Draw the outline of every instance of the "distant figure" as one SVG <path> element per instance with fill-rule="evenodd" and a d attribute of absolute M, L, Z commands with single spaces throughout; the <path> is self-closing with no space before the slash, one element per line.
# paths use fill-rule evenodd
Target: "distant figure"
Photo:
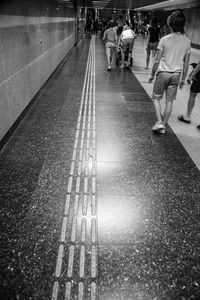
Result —
<path fill-rule="evenodd" d="M 100 39 L 101 38 L 103 38 L 104 25 L 102 21 L 103 20 L 99 20 L 98 25 L 98 30 Z"/>
<path fill-rule="evenodd" d="M 89 35 L 90 36 L 92 32 L 92 24 L 93 22 L 91 17 L 88 17 L 86 21 L 85 29 L 85 33 Z"/>
<path fill-rule="evenodd" d="M 179 120 L 185 123 L 190 124 L 191 122 L 191 114 L 195 104 L 195 99 L 198 93 L 200 93 L 200 60 L 198 64 L 194 63 L 190 64 L 192 65 L 194 69 L 190 74 L 187 81 L 189 85 L 190 84 L 191 84 L 190 91 L 189 99 L 188 100 L 187 111 L 185 116 L 181 115 L 183 116 L 178 117 Z M 197 129 L 200 129 L 200 125 L 199 126 L 198 124 Z M 191 83 L 192 81 L 192 85 Z"/>
<path fill-rule="evenodd" d="M 185 17 L 182 11 L 174 11 L 168 18 L 167 22 L 173 32 L 161 38 L 158 46 L 158 50 L 149 81 L 152 82 L 157 70 L 157 74 L 153 89 L 153 93 L 152 98 L 156 114 L 157 120 L 156 124 L 152 128 L 153 132 L 165 133 L 166 127 L 167 122 L 172 112 L 173 102 L 176 98 L 177 91 L 178 85 L 182 88 L 184 84 L 188 69 L 191 48 L 190 44 L 190 40 L 184 35 Z M 164 115 L 162 118 L 161 112 L 161 108 L 160 101 L 162 98 L 165 91 L 166 97 L 166 106 L 164 111 Z"/>
<path fill-rule="evenodd" d="M 112 21 L 111 20 L 108 24 L 109 28 L 105 30 L 103 38 L 104 43 L 105 41 L 106 48 L 106 52 L 107 60 L 108 64 L 107 71 L 110 71 L 111 69 L 111 63 L 113 55 L 113 53 L 116 49 L 117 43 L 117 34 L 115 29 L 114 28 L 114 22 Z"/>
<path fill-rule="evenodd" d="M 122 43 L 122 63 L 121 68 L 123 69 L 125 66 L 125 56 L 127 50 L 128 52 L 128 60 L 127 65 L 130 66 L 131 62 L 133 46 L 134 46 L 134 40 L 136 36 L 133 30 L 130 28 L 129 23 L 130 22 L 126 21 L 126 25 L 123 28 L 123 30 L 120 36 L 120 39 Z"/>
<path fill-rule="evenodd" d="M 96 18 L 93 22 L 93 26 L 92 30 L 94 35 L 97 35 L 98 31 L 98 21 Z"/>
<path fill-rule="evenodd" d="M 154 62 L 154 60 L 156 53 L 159 40 L 159 38 L 160 30 L 158 26 L 158 22 L 156 18 L 153 18 L 151 22 L 151 24 L 148 28 L 147 41 L 146 53 L 147 51 L 146 58 L 146 65 L 145 69 L 148 69 L 150 60 L 150 55 L 152 52 L 152 62 Z"/>
<path fill-rule="evenodd" d="M 125 25 L 125 22 L 122 15 L 120 15 L 118 20 L 117 21 L 117 35 L 120 36 L 120 34 L 121 34 L 123 30 L 123 26 Z"/>

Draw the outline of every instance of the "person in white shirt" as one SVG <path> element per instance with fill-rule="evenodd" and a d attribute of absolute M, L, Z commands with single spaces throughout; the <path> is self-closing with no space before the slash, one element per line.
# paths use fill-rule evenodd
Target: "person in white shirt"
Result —
<path fill-rule="evenodd" d="M 183 12 L 178 10 L 174 12 L 169 16 L 167 21 L 170 28 L 172 32 L 166 36 L 162 37 L 158 45 L 158 50 L 152 70 L 151 75 L 149 82 L 153 80 L 156 73 L 156 78 L 154 83 L 152 99 L 154 104 L 157 120 L 156 124 L 152 128 L 153 132 L 165 133 L 166 129 L 166 124 L 172 112 L 173 102 L 176 98 L 178 86 L 183 87 L 188 70 L 190 55 L 191 48 L 190 44 L 190 40 L 186 37 L 184 33 L 185 19 Z M 164 115 L 162 118 L 160 102 L 162 98 L 165 91 L 166 97 L 166 106 L 164 111 Z"/>
<path fill-rule="evenodd" d="M 125 66 L 125 54 L 128 49 L 129 54 L 128 55 L 128 67 L 130 64 L 132 56 L 132 52 L 134 44 L 134 40 L 136 36 L 136 35 L 132 29 L 130 28 L 129 23 L 130 22 L 126 21 L 126 25 L 123 28 L 123 30 L 120 36 L 120 40 L 122 41 L 122 63 L 121 68 L 123 69 Z"/>
<path fill-rule="evenodd" d="M 109 23 L 109 28 L 104 32 L 103 41 L 105 42 L 106 48 L 106 52 L 107 60 L 108 64 L 107 71 L 109 71 L 111 70 L 111 66 L 112 56 L 113 52 L 116 50 L 117 42 L 117 34 L 115 29 L 114 28 L 114 22 L 111 20 Z"/>

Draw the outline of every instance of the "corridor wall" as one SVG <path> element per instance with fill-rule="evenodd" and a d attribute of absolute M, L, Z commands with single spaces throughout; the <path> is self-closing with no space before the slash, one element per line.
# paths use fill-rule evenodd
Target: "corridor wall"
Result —
<path fill-rule="evenodd" d="M 46 0 L 42 1 L 32 0 L 16 0 L 8 1 L 1 1 L 0 8 L 0 141 L 19 117 L 27 106 L 70 50 L 75 45 L 75 28 L 76 18 L 74 9 L 69 7 L 56 5 L 56 2 Z"/>

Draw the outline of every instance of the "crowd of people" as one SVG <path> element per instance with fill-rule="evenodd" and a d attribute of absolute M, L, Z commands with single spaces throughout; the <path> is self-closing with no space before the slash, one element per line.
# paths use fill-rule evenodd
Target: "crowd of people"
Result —
<path fill-rule="evenodd" d="M 149 63 L 151 58 L 153 65 L 151 72 L 151 76 L 148 83 L 154 82 L 152 96 L 157 120 L 155 125 L 152 128 L 153 132 L 162 134 L 166 132 L 166 125 L 172 112 L 173 102 L 176 98 L 178 87 L 182 89 L 185 83 L 190 63 L 191 44 L 189 39 L 186 37 L 184 28 L 186 22 L 184 14 L 181 10 L 176 10 L 167 18 L 167 24 L 161 29 L 156 18 L 154 17 L 147 28 L 146 45 L 146 64 L 145 69 L 149 69 Z M 93 34 L 99 33 L 105 44 L 106 54 L 108 66 L 107 71 L 111 71 L 111 64 L 114 53 L 118 52 L 121 57 L 121 69 L 131 66 L 132 60 L 132 53 L 134 45 L 134 41 L 138 34 L 137 30 L 133 30 L 131 24 L 120 15 L 116 23 L 111 19 L 107 22 L 99 21 L 100 25 L 93 23 Z M 179 121 L 189 124 L 191 123 L 191 114 L 195 104 L 195 99 L 200 90 L 200 60 L 198 64 L 191 64 L 194 68 L 187 80 L 187 84 L 191 84 L 186 114 L 178 117 Z M 160 101 L 165 93 L 166 103 L 163 116 L 161 113 L 161 108 Z M 196 127 L 200 130 L 200 124 Z"/>

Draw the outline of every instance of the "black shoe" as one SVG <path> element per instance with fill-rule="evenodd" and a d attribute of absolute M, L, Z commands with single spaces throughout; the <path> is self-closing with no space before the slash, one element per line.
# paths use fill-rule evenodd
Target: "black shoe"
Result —
<path fill-rule="evenodd" d="M 198 125 L 197 128 L 198 129 L 200 130 L 200 125 Z"/>
<path fill-rule="evenodd" d="M 192 122 L 189 120 L 185 119 L 183 115 L 182 114 L 179 118 L 178 116 L 178 120 L 185 123 L 189 124 Z"/>

